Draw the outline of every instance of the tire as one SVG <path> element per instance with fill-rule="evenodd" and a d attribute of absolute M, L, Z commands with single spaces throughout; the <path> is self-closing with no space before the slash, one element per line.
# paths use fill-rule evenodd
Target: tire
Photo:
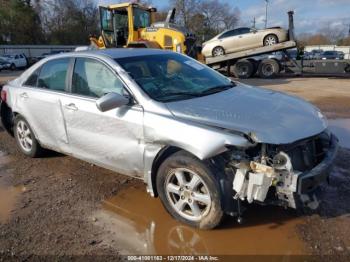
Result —
<path fill-rule="evenodd" d="M 190 154 L 183 151 L 179 151 L 168 158 L 162 163 L 158 171 L 156 180 L 158 193 L 164 207 L 174 218 L 193 227 L 204 229 L 212 229 L 219 225 L 224 215 L 224 213 L 221 207 L 220 188 L 217 180 L 215 179 L 214 174 L 206 164 Z"/>
<path fill-rule="evenodd" d="M 350 73 L 350 65 L 349 63 L 345 69 L 345 72 L 348 73 Z"/>
<path fill-rule="evenodd" d="M 32 129 L 28 123 L 22 116 L 19 115 L 15 117 L 13 130 L 15 139 L 18 146 L 22 153 L 29 157 L 35 158 L 41 156 L 43 152 L 43 150 L 39 143 L 35 137 L 35 136 Z"/>
<path fill-rule="evenodd" d="M 273 78 L 275 77 L 279 74 L 280 70 L 280 66 L 278 62 L 276 60 L 272 59 L 266 59 L 262 61 L 261 61 L 258 68 L 258 75 L 262 78 Z"/>
<path fill-rule="evenodd" d="M 267 35 L 264 39 L 263 44 L 265 46 L 271 46 L 279 43 L 279 40 L 277 36 L 273 34 L 271 34 Z"/>
<path fill-rule="evenodd" d="M 10 68 L 12 71 L 16 70 L 16 65 L 15 64 L 11 64 Z"/>
<path fill-rule="evenodd" d="M 212 52 L 213 57 L 215 57 L 225 55 L 225 51 L 223 47 L 219 46 L 218 46 L 214 48 Z"/>
<path fill-rule="evenodd" d="M 232 73 L 233 73 L 235 77 L 242 79 L 246 79 L 251 77 L 253 75 L 254 71 L 254 65 L 251 61 L 247 60 L 239 60 L 232 68 Z"/>

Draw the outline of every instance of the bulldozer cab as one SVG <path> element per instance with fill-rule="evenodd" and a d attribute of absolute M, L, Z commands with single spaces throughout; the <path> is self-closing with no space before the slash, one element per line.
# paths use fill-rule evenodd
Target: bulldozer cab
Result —
<path fill-rule="evenodd" d="M 99 9 L 100 13 L 101 29 L 101 34 L 104 44 L 106 48 L 115 47 L 125 47 L 128 43 L 140 40 L 141 30 L 147 27 L 150 27 L 154 20 L 152 14 L 156 12 L 156 8 L 147 8 L 142 6 L 138 4 L 132 4 L 128 3 L 126 4 L 118 4 L 105 7 L 100 6 Z"/>

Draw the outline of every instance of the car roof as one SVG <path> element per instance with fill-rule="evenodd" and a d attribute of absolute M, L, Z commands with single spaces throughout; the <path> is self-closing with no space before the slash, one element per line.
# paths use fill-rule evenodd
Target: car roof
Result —
<path fill-rule="evenodd" d="M 91 55 L 95 55 L 97 56 L 102 55 L 107 56 L 113 59 L 141 56 L 151 55 L 166 54 L 174 54 L 174 52 L 160 49 L 142 48 L 112 48 L 108 49 L 92 50 L 84 51 L 80 51 L 68 53 L 71 54 L 76 54 Z M 65 55 L 68 55 L 66 52 Z"/>

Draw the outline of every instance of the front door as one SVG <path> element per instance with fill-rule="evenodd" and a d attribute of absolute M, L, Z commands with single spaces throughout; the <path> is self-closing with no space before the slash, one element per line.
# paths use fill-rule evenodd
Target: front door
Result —
<path fill-rule="evenodd" d="M 66 97 L 62 102 L 63 109 L 66 122 L 69 143 L 73 154 L 77 157 L 118 172 L 129 175 L 139 177 L 143 177 L 143 155 L 144 147 L 142 142 L 143 140 L 143 108 L 138 105 L 125 106 L 105 112 L 100 112 L 96 106 L 96 100 L 106 94 L 112 92 L 118 93 L 122 95 L 126 94 L 123 83 L 119 78 L 111 69 L 101 62 L 97 60 L 88 58 L 77 58 L 74 66 L 72 80 L 71 95 Z"/>

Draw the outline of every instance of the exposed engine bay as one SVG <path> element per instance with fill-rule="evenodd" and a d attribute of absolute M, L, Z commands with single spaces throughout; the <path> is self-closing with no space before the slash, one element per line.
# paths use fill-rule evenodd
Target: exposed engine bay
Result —
<path fill-rule="evenodd" d="M 236 200 L 245 200 L 249 203 L 255 202 L 269 204 L 275 204 L 296 209 L 299 204 L 315 210 L 319 204 L 316 196 L 313 191 L 318 187 L 318 180 L 314 178 L 310 179 L 316 183 L 309 183 L 306 188 L 300 186 L 300 178 L 306 176 L 308 172 L 322 162 L 330 148 L 331 140 L 330 134 L 325 132 L 317 136 L 286 145 L 279 145 L 259 144 L 254 148 L 233 153 L 228 164 L 232 169 L 234 176 L 233 184 L 234 194 L 233 198 Z"/>

